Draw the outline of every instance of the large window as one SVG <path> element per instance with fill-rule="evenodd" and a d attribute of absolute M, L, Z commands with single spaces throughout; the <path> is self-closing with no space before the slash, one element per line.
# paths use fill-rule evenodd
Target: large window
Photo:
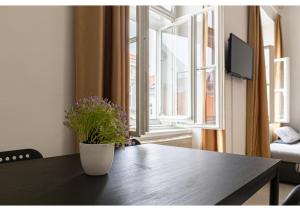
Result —
<path fill-rule="evenodd" d="M 289 109 L 289 89 L 290 85 L 289 78 L 289 58 L 287 57 L 276 59 L 274 59 L 274 46 L 265 46 L 264 53 L 265 58 L 266 76 L 266 83 L 268 104 L 269 118 L 270 123 L 288 123 L 290 118 Z"/>
<path fill-rule="evenodd" d="M 263 32 L 264 48 L 264 52 L 266 72 L 266 85 L 268 104 L 269 119 L 270 123 L 288 123 L 289 121 L 289 84 L 289 57 L 279 58 L 275 59 L 274 53 L 275 55 L 274 30 L 274 23 L 273 19 L 269 17 L 262 7 L 261 10 L 262 26 Z"/>
<path fill-rule="evenodd" d="M 223 42 L 222 19 L 222 7 L 193 7 L 175 6 L 169 7 L 163 6 L 139 7 L 131 7 L 130 50 L 131 65 L 130 102 L 130 127 L 140 135 L 149 130 L 184 127 L 188 125 L 196 125 L 200 127 L 223 128 L 223 65 Z"/>

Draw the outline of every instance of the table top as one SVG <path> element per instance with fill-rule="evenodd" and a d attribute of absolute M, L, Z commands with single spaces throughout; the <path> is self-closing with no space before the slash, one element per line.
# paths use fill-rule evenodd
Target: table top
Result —
<path fill-rule="evenodd" d="M 139 145 L 116 150 L 113 165 L 108 175 L 102 176 L 89 176 L 84 174 L 80 163 L 80 159 L 78 154 L 4 164 L 0 164 L 0 204 L 52 204 L 56 205 L 73 204 L 126 205 L 209 205 L 230 203 L 242 191 L 246 191 L 247 185 L 265 177 L 264 175 L 278 167 L 280 160 L 244 156 L 185 148 L 150 144 Z"/>

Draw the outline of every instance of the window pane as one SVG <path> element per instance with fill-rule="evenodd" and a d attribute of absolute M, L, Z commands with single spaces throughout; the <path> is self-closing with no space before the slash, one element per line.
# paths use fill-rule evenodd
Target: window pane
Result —
<path fill-rule="evenodd" d="M 275 62 L 275 79 L 274 83 L 275 89 L 283 89 L 285 87 L 284 80 L 284 61 L 277 61 L 279 62 Z"/>
<path fill-rule="evenodd" d="M 196 22 L 196 34 L 197 52 L 196 50 L 197 56 L 196 58 L 197 62 L 197 69 L 199 69 L 206 66 L 210 66 L 215 64 L 215 10 L 211 10 L 199 15 L 197 15 Z"/>
<path fill-rule="evenodd" d="M 266 84 L 270 84 L 270 50 L 269 48 L 265 48 L 264 51 L 265 60 L 266 76 Z"/>
<path fill-rule="evenodd" d="M 157 47 L 156 49 L 157 43 L 157 31 L 153 30 L 154 29 L 149 29 L 149 46 L 153 46 L 149 48 L 149 113 L 150 119 L 156 119 L 157 117 L 157 58 Z"/>
<path fill-rule="evenodd" d="M 268 111 L 269 121 L 273 121 L 271 119 L 271 115 L 273 115 L 271 109 L 270 105 L 271 101 L 270 96 L 270 76 L 271 72 L 270 65 L 271 58 L 269 57 L 271 57 L 270 52 L 271 54 L 270 46 L 266 46 L 264 49 L 265 64 L 266 74 L 266 83 L 267 95 L 268 107 Z"/>
<path fill-rule="evenodd" d="M 289 70 L 289 59 L 290 58 L 286 57 L 284 58 L 276 59 L 275 62 L 275 75 L 274 84 L 275 90 L 274 88 L 275 93 L 274 98 L 274 105 L 275 121 L 279 122 L 283 122 L 285 123 L 289 122 Z"/>
<path fill-rule="evenodd" d="M 137 53 L 136 44 L 136 15 L 136 7 L 131 6 L 130 9 L 130 45 L 129 43 L 130 51 L 130 79 L 129 96 L 130 100 L 129 107 L 129 122 L 130 128 L 131 130 L 135 130 L 136 126 L 136 57 Z"/>
<path fill-rule="evenodd" d="M 191 98 L 190 92 L 191 93 L 190 63 L 189 42 L 189 26 L 188 21 L 183 23 L 175 26 L 172 26 L 162 31 L 161 36 L 161 102 L 161 106 L 162 115 L 167 116 L 178 116 L 176 115 L 190 116 Z"/>
<path fill-rule="evenodd" d="M 196 96 L 197 114 L 197 123 L 202 124 L 210 124 L 214 125 L 216 122 L 216 95 L 215 90 L 216 85 L 215 76 L 215 69 L 211 68 L 209 69 L 203 70 L 199 70 L 197 71 L 196 92 L 197 98 Z"/>
<path fill-rule="evenodd" d="M 173 44 L 173 27 L 170 27 L 162 32 L 161 39 L 161 70 L 160 68 L 161 76 L 161 114 L 165 116 L 172 116 L 173 112 L 173 101 L 174 103 L 173 88 L 174 84 L 173 83 L 173 55 L 175 50 Z"/>
<path fill-rule="evenodd" d="M 214 10 L 211 10 L 206 13 L 208 14 L 204 14 L 205 16 L 207 15 L 207 20 L 208 24 L 206 29 L 207 31 L 207 44 L 205 45 L 206 47 L 206 65 L 214 65 L 215 63 L 215 25 L 215 14 Z"/>
<path fill-rule="evenodd" d="M 190 105 L 186 102 L 189 102 L 190 98 L 190 88 L 189 90 L 190 84 L 190 72 L 188 71 L 183 71 L 181 72 L 177 72 L 177 115 L 182 116 L 188 116 L 189 114 Z"/>
<path fill-rule="evenodd" d="M 196 20 L 196 45 L 197 43 L 196 52 L 196 67 L 197 69 L 201 69 L 203 67 L 205 62 L 204 61 L 203 57 L 204 51 L 203 53 L 204 45 L 204 16 L 202 13 L 201 15 L 197 15 Z"/>
<path fill-rule="evenodd" d="M 129 35 L 130 33 L 130 38 L 135 38 L 136 36 L 137 27 L 136 24 L 137 24 L 136 19 L 136 7 L 134 6 L 130 6 L 130 30 Z"/>
<path fill-rule="evenodd" d="M 166 27 L 166 26 L 171 24 L 171 22 L 167 19 L 154 11 L 153 12 L 150 8 L 149 15 L 149 70 L 149 115 L 150 123 L 151 125 L 155 124 L 156 125 L 161 123 L 158 119 L 158 110 L 157 112 L 158 104 L 158 96 L 159 86 L 160 84 L 158 83 L 159 77 L 159 68 L 160 66 L 157 58 L 160 52 L 159 43 L 158 43 L 160 31 L 161 28 Z"/>
<path fill-rule="evenodd" d="M 275 106 L 275 120 L 281 122 L 279 121 L 286 118 L 285 115 L 285 110 L 284 105 L 285 99 L 284 92 L 275 92 L 275 100 L 277 100 Z"/>
<path fill-rule="evenodd" d="M 206 73 L 206 124 L 214 124 L 216 123 L 215 98 L 215 71 L 212 69 L 208 69 Z"/>
<path fill-rule="evenodd" d="M 196 51 L 196 109 L 196 119 L 198 124 L 216 125 L 216 122 L 216 81 L 216 63 L 215 59 L 216 51 L 215 44 L 216 38 L 215 27 L 216 15 L 215 10 L 210 10 L 196 16 L 196 44 L 197 42 Z"/>

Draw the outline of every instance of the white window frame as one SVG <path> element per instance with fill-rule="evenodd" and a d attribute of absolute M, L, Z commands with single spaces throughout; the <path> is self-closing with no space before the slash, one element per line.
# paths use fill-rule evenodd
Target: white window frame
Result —
<path fill-rule="evenodd" d="M 158 102 L 157 100 L 158 110 L 156 110 L 160 113 L 156 116 L 160 119 L 164 121 L 169 121 L 171 122 L 175 120 L 178 122 L 191 122 L 192 120 L 192 104 L 191 102 L 190 112 L 188 116 L 181 116 L 177 115 L 171 116 L 167 116 L 161 115 L 161 111 L 160 109 L 162 104 L 161 99 L 161 85 L 160 81 L 161 77 L 161 64 L 160 66 L 161 51 L 158 51 L 158 57 L 157 62 L 158 62 L 157 66 L 158 72 L 158 84 L 157 94 L 158 96 Z M 174 27 L 186 22 L 187 22 L 189 27 L 191 30 L 188 31 L 188 36 L 192 38 L 189 41 L 189 49 L 191 49 L 192 45 L 191 41 L 192 41 L 194 37 L 193 36 L 191 27 L 193 23 L 192 16 L 188 16 L 190 17 L 178 18 L 180 19 L 175 19 L 173 23 L 166 26 L 162 28 L 158 31 L 159 33 L 159 38 L 158 40 L 159 44 L 158 48 L 161 49 L 161 37 L 162 31 L 170 27 Z M 173 88 L 178 86 L 177 85 L 177 80 L 174 80 L 175 77 L 177 77 L 175 72 L 172 73 L 172 78 L 175 83 L 173 84 Z M 191 60 L 192 55 L 189 55 L 190 60 L 189 63 L 189 68 L 192 72 L 193 71 L 192 66 L 192 58 Z M 175 105 L 172 109 L 172 113 L 175 113 L 176 107 Z M 192 91 L 193 87 L 191 87 L 191 96 L 189 97 L 192 97 Z M 192 81 L 192 77 L 190 74 L 189 78 L 190 76 L 191 83 Z M 173 101 L 173 103 L 176 102 L 176 99 L 171 101 Z M 174 97 L 175 96 L 177 94 L 173 93 Z M 191 54 L 191 52 L 188 53 Z M 172 91 L 175 92 L 175 90 Z"/>
<path fill-rule="evenodd" d="M 275 62 L 274 61 L 274 47 L 270 45 L 266 46 L 264 46 L 264 50 L 268 50 L 269 52 L 269 61 L 265 61 L 269 63 L 269 84 L 266 84 L 266 87 L 269 88 L 269 94 L 268 105 L 269 117 L 269 121 L 270 123 L 274 123 L 274 69 L 275 71 L 274 66 Z M 267 72 L 267 69 L 266 70 Z"/>
<path fill-rule="evenodd" d="M 264 50 L 268 50 L 269 52 L 269 58 L 268 62 L 267 60 L 265 61 L 269 63 L 269 84 L 266 84 L 267 89 L 269 85 L 269 97 L 268 102 L 269 118 L 269 122 L 272 123 L 289 123 L 290 119 L 290 71 L 289 58 L 287 57 L 282 58 L 274 59 L 274 47 L 270 45 L 264 47 Z M 276 93 L 282 93 L 284 97 L 283 103 L 284 109 L 283 118 L 280 118 L 280 113 L 276 113 L 276 111 L 275 106 L 279 105 L 275 105 L 275 97 Z M 283 71 L 283 81 L 284 87 L 280 89 L 276 88 L 275 87 L 275 78 L 276 74 L 275 71 Z M 278 62 L 283 62 L 283 69 L 281 70 L 277 70 L 276 67 L 276 63 L 280 63 Z"/>
<path fill-rule="evenodd" d="M 148 104 L 148 66 L 149 68 L 148 61 L 148 50 L 149 46 L 148 37 L 148 33 L 147 31 L 149 22 L 148 19 L 149 15 L 149 11 L 148 6 L 136 6 L 136 24 L 137 28 L 136 35 L 136 77 L 136 126 L 134 131 L 130 131 L 130 135 L 137 137 L 143 135 L 147 132 L 149 119 L 148 118 L 149 107 Z"/>
<path fill-rule="evenodd" d="M 130 135 L 132 135 L 136 136 L 137 134 L 137 118 L 138 114 L 136 113 L 136 114 L 135 125 L 133 126 L 134 125 L 129 125 L 130 129 L 129 127 Z M 137 33 L 136 31 L 136 36 L 134 37 L 129 37 L 129 47 L 130 49 L 130 44 L 135 43 L 136 43 L 136 50 L 137 48 L 137 44 L 138 46 L 137 39 Z M 129 110 L 129 124 L 131 124 L 130 119 L 130 114 L 131 114 Z M 138 92 L 137 87 L 136 88 L 136 93 L 137 91 L 136 95 Z M 136 112 L 137 112 L 137 104 L 136 106 Z M 130 6 L 130 12 L 132 8 Z M 137 64 L 135 64 L 135 65 L 137 69 Z M 137 85 L 137 79 L 135 83 Z M 135 62 L 137 62 L 137 57 L 136 60 Z M 137 21 L 136 19 L 136 23 L 137 25 Z M 138 72 L 136 69 L 136 73 Z M 136 10 L 135 13 L 137 12 Z M 134 8 L 136 8 L 135 6 Z M 135 15 L 137 15 L 136 13 Z M 136 18 L 137 20 L 137 17 Z M 130 64 L 131 66 L 131 63 Z M 136 100 L 137 102 L 137 99 Z"/>
<path fill-rule="evenodd" d="M 137 6 L 137 68 L 136 66 L 137 74 L 137 92 L 136 131 L 131 135 L 138 136 L 144 135 L 147 132 L 149 132 L 149 105 L 148 98 L 149 92 L 148 81 L 149 73 L 148 66 L 149 68 L 148 59 L 149 39 L 148 35 L 149 23 L 149 6 Z M 191 17 L 192 23 L 192 35 L 195 29 L 195 17 L 199 14 L 214 9 L 216 12 L 217 21 L 215 23 L 215 32 L 217 35 L 215 46 L 217 54 L 217 57 L 215 58 L 217 74 L 215 75 L 216 79 L 216 125 L 200 124 L 195 124 L 195 109 L 196 105 L 195 94 L 195 89 L 196 77 L 192 76 L 191 103 L 192 106 L 191 111 L 191 119 L 194 121 L 187 122 L 184 125 L 171 123 L 173 129 L 177 127 L 188 128 L 195 127 L 211 129 L 225 129 L 224 108 L 224 32 L 224 12 L 223 6 L 208 6 L 210 7 L 205 7 L 199 12 L 178 18 L 178 21 L 187 17 Z M 192 55 L 191 61 L 192 74 L 195 74 L 195 59 Z M 196 48 L 195 44 L 192 49 L 193 55 Z M 192 36 L 191 42 L 195 42 L 195 38 Z M 151 6 L 151 9 L 158 9 L 154 6 Z"/>
<path fill-rule="evenodd" d="M 215 32 L 217 35 L 215 46 L 215 65 L 202 67 L 200 68 L 203 69 L 215 68 L 214 71 L 218 70 L 215 75 L 216 77 L 216 97 L 215 101 L 216 105 L 216 125 L 194 123 L 194 126 L 207 129 L 225 129 L 225 124 L 224 111 L 225 107 L 224 82 L 225 66 L 224 53 L 225 55 L 224 48 L 224 10 L 223 6 L 209 6 L 204 8 L 200 13 L 196 13 L 194 18 L 205 11 L 209 11 L 215 8 L 217 19 L 215 27 Z M 194 113 L 193 120 L 197 123 L 196 114 L 197 110 Z M 194 67 L 196 67 L 196 60 L 194 57 Z M 194 100 L 194 106 L 196 110 L 196 100 Z M 196 93 L 194 90 L 194 99 L 196 99 Z M 194 44 L 194 51 L 196 51 L 196 47 Z M 193 78 L 196 80 L 196 77 Z M 195 88 L 195 85 L 192 86 Z"/>
<path fill-rule="evenodd" d="M 150 8 L 148 8 L 155 12 L 163 16 L 168 19 L 172 22 L 174 22 L 175 21 L 174 6 L 172 6 L 172 10 L 170 11 L 165 8 L 161 6 L 150 6 Z"/>
<path fill-rule="evenodd" d="M 278 70 L 280 71 L 284 71 L 283 76 L 284 77 L 283 80 L 284 87 L 282 88 L 278 88 L 274 87 L 274 95 L 277 93 L 282 93 L 284 97 L 284 103 L 283 101 L 284 107 L 284 111 L 283 118 L 280 118 L 280 114 L 275 114 L 274 118 L 275 122 L 282 123 L 289 123 L 290 121 L 290 61 L 289 57 L 284 57 L 282 58 L 274 59 L 275 66 L 277 62 L 278 63 L 283 62 L 283 70 Z"/>

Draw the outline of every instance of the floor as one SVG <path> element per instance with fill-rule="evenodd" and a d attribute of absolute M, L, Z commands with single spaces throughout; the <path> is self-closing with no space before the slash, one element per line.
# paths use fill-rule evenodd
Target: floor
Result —
<path fill-rule="evenodd" d="M 269 203 L 269 184 L 267 184 L 248 200 L 243 204 L 245 205 L 268 205 Z M 291 190 L 292 190 L 294 186 L 292 185 L 281 183 L 280 182 L 279 189 L 279 203 L 280 205 Z"/>

